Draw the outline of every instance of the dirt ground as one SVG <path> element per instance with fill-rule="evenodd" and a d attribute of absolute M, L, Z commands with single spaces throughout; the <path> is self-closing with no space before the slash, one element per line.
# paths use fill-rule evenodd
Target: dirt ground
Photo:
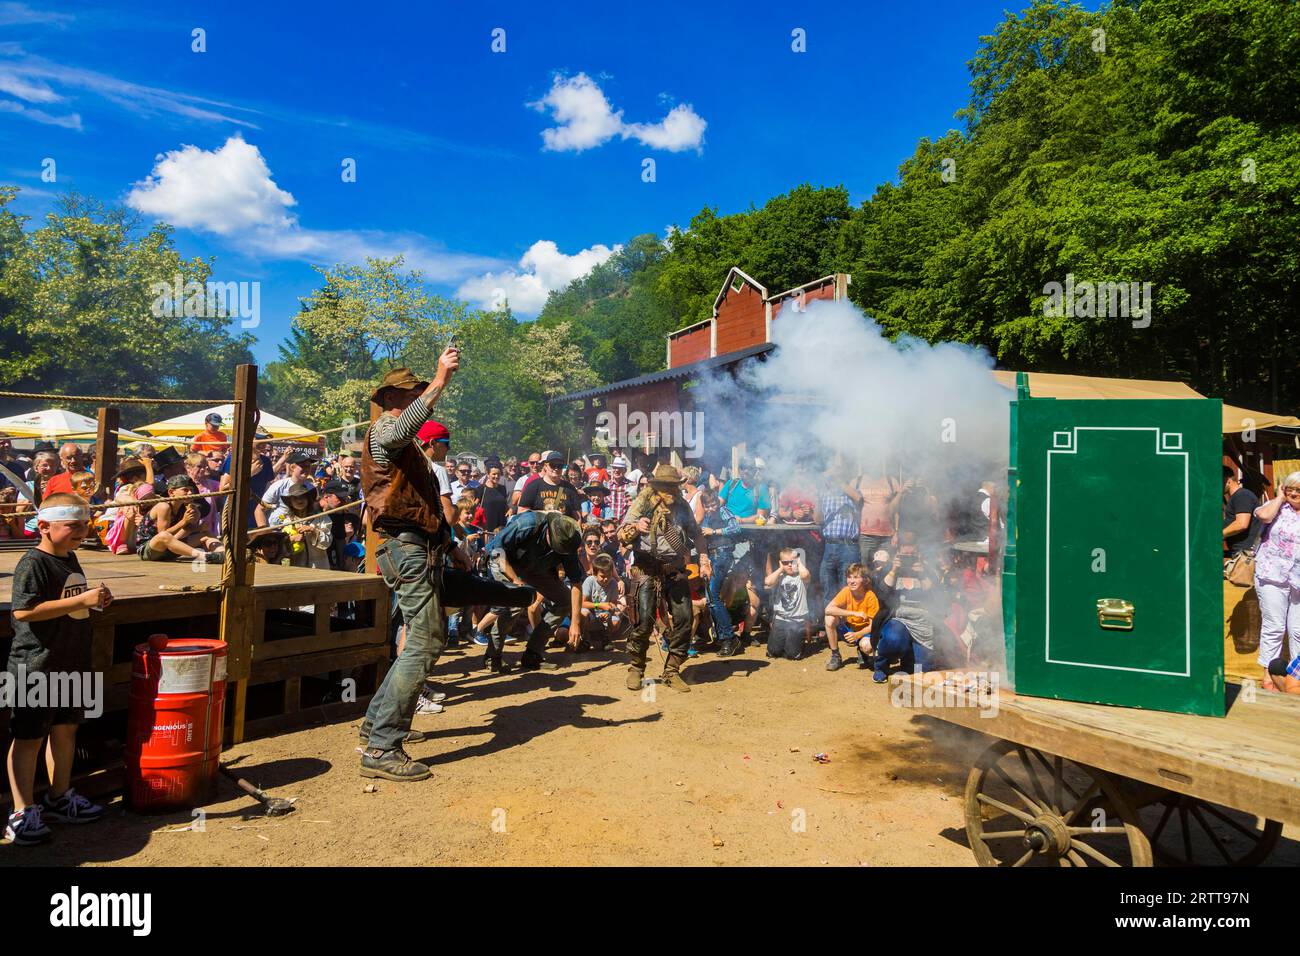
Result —
<path fill-rule="evenodd" d="M 277 796 L 297 797 L 298 812 L 273 820 L 250 813 L 255 804 L 222 779 L 219 802 L 207 807 L 202 830 L 185 829 L 190 813 L 146 817 L 127 813 L 116 799 L 100 825 L 60 833 L 44 848 L 0 848 L 2 864 L 241 865 L 698 865 L 973 866 L 964 831 L 962 792 L 967 769 L 988 740 L 890 703 L 890 689 L 853 664 L 828 674 L 824 647 L 800 662 L 766 660 L 759 649 L 726 660 L 704 655 L 686 669 L 694 691 L 683 696 L 659 687 L 651 700 L 624 688 L 625 667 L 619 654 L 554 654 L 564 669 L 546 674 L 489 675 L 478 667 L 482 651 L 460 649 L 447 652 L 434 674 L 449 696 L 444 714 L 416 718 L 415 726 L 435 736 L 407 750 L 435 770 L 431 781 L 403 784 L 377 781 L 371 794 L 360 776 L 356 719 L 238 745 L 226 753 L 226 761 Z M 1289 828 L 1270 863 L 1300 864 L 1300 835 Z M 652 648 L 651 675 L 659 670 L 657 651 Z"/>

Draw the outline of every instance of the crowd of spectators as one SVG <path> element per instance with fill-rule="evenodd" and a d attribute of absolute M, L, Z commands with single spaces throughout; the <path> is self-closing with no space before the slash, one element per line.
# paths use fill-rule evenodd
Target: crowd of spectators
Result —
<path fill-rule="evenodd" d="M 860 468 L 808 458 L 783 463 L 776 482 L 762 458 L 741 458 L 734 469 L 685 466 L 681 493 L 707 537 L 712 574 L 694 577 L 696 620 L 691 656 L 760 642 L 769 656 L 796 659 L 823 652 L 828 671 L 855 663 L 883 682 L 892 668 L 998 666 L 1001 649 L 997 596 L 987 557 L 991 534 L 1000 534 L 994 481 L 947 495 L 945 508 L 921 476 L 908 476 L 881 458 Z M 657 461 L 655 456 L 613 448 L 570 458 L 553 449 L 503 457 L 453 454 L 449 429 L 429 421 L 418 437 L 441 483 L 446 521 L 480 573 L 489 574 L 493 539 L 515 515 L 532 511 L 559 511 L 581 524 L 582 621 L 566 621 L 558 633 L 570 650 L 605 649 L 628 629 L 627 589 L 637 574 L 632 550 L 619 544 L 617 529 Z M 230 484 L 230 441 L 214 421 L 185 447 L 137 445 L 119 459 L 105 495 L 95 489 L 93 445 L 39 443 L 25 456 L 0 441 L 0 539 L 32 539 L 36 532 L 30 499 L 71 491 L 107 508 L 96 513 L 94 528 L 101 544 L 114 553 L 150 561 L 221 562 L 224 495 Z M 254 447 L 251 500 L 242 509 L 255 561 L 346 571 L 364 570 L 365 540 L 361 510 L 360 454 L 346 450 L 323 456 L 312 446 L 278 445 L 259 433 Z M 1300 563 L 1290 544 L 1288 496 L 1300 477 L 1265 506 L 1226 470 L 1224 547 L 1229 558 L 1262 547 L 1257 586 L 1264 618 L 1260 658 L 1282 652 L 1282 638 L 1300 627 L 1283 608 L 1284 569 Z M 452 617 L 452 634 L 482 643 L 486 608 L 465 608 Z"/>

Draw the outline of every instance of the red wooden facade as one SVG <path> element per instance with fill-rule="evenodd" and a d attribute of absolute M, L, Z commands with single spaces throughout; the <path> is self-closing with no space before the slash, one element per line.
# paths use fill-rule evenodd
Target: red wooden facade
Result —
<path fill-rule="evenodd" d="M 711 318 L 668 334 L 665 359 L 668 373 L 681 368 L 681 375 L 659 373 L 566 396 L 562 400 L 581 400 L 584 443 L 589 448 L 598 415 L 603 411 L 622 414 L 689 411 L 694 408 L 687 386 L 694 374 L 704 374 L 705 366 L 690 368 L 704 362 L 719 372 L 755 353 L 755 347 L 769 343 L 774 320 L 795 321 L 811 301 L 847 299 L 850 277 L 846 274 L 833 274 L 772 296 L 762 284 L 738 268 L 731 268 L 716 298 Z M 657 437 L 651 444 L 665 450 L 673 446 Z M 737 358 L 730 364 L 726 357 L 734 354 Z"/>

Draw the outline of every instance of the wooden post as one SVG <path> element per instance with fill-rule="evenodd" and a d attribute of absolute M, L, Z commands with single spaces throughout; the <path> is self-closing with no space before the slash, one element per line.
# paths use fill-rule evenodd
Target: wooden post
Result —
<path fill-rule="evenodd" d="M 99 407 L 98 412 L 95 470 L 95 483 L 96 491 L 107 498 L 112 498 L 112 483 L 117 467 L 117 431 L 119 427 L 119 410 L 115 407 Z"/>
<path fill-rule="evenodd" d="M 222 602 L 220 618 L 220 639 L 227 643 L 227 673 L 235 688 L 231 744 L 243 742 L 248 680 L 251 674 L 252 657 L 254 564 L 247 556 L 248 535 L 247 509 L 251 496 L 251 464 L 257 405 L 257 365 L 239 365 L 236 370 L 234 419 L 231 452 L 231 524 L 227 537 L 228 549 L 222 571 Z"/>
<path fill-rule="evenodd" d="M 584 454 L 592 450 L 593 446 L 596 415 L 593 399 L 589 397 L 584 400 L 581 416 L 581 441 Z"/>
<path fill-rule="evenodd" d="M 363 523 L 365 531 L 365 563 L 364 567 L 367 574 L 374 574 L 378 572 L 375 555 L 379 542 L 378 536 L 371 527 L 369 509 L 363 509 Z M 371 401 L 369 406 L 371 426 L 383 412 L 378 403 Z M 365 453 L 364 444 L 368 439 L 369 429 L 363 436 L 363 456 Z"/>

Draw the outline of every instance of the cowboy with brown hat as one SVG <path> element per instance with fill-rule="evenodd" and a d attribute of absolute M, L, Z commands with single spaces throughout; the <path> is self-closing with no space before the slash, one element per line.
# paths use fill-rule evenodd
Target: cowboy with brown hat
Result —
<path fill-rule="evenodd" d="M 459 366 L 459 349 L 450 346 L 441 354 L 433 381 L 422 380 L 405 367 L 389 370 L 371 397 L 383 410 L 364 436 L 361 466 L 361 478 L 368 519 L 380 539 L 375 555 L 379 570 L 396 597 L 406 631 L 405 644 L 372 699 L 361 728 L 367 742 L 361 763 L 361 775 L 399 781 L 423 780 L 431 776 L 428 766 L 411 760 L 402 745 L 413 736 L 411 725 L 420 691 L 446 643 L 442 579 L 443 556 L 451 541 L 442 509 L 439 480 L 415 438 Z"/>
<path fill-rule="evenodd" d="M 630 665 L 626 685 L 631 690 L 640 689 L 645 683 L 644 673 L 657 602 L 665 603 L 667 612 L 662 618 L 669 622 L 668 654 L 660 682 L 676 691 L 689 692 L 690 688 L 681 675 L 681 666 L 687 660 L 693 616 L 687 565 L 692 544 L 698 554 L 701 574 L 707 577 L 711 572 L 705 539 L 690 508 L 680 494 L 682 475 L 671 464 L 661 463 L 654 469 L 647 486 L 630 505 L 619 533 L 620 543 L 633 545 L 634 566 L 645 573 L 635 592 L 636 623 L 627 640 Z"/>

